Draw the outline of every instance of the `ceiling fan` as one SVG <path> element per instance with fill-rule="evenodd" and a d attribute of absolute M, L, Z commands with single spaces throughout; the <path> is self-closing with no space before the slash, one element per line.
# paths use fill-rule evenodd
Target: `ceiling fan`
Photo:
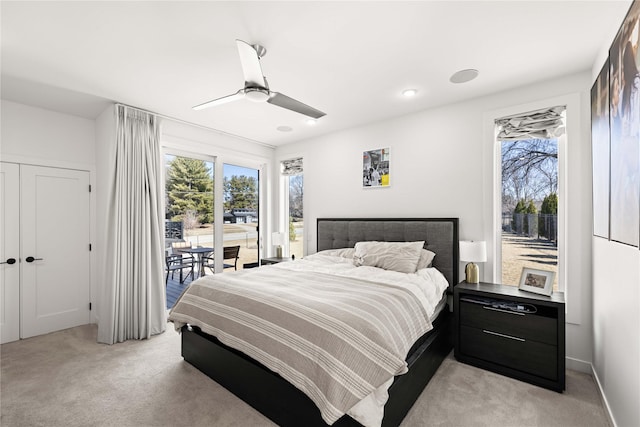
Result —
<path fill-rule="evenodd" d="M 241 40 L 236 40 L 245 81 L 244 88 L 231 95 L 215 99 L 193 107 L 194 110 L 199 110 L 219 105 L 244 98 L 248 99 L 254 102 L 266 102 L 301 114 L 317 119 L 325 115 L 325 113 L 287 96 L 281 93 L 275 92 L 270 90 L 266 79 L 263 75 L 260 63 L 260 58 L 266 54 L 266 49 L 260 45 L 251 45 Z"/>

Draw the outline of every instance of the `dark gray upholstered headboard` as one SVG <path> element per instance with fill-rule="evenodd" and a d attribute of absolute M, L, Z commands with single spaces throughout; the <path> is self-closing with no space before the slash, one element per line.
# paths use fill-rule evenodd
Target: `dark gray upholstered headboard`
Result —
<path fill-rule="evenodd" d="M 447 278 L 450 285 L 449 292 L 453 292 L 453 287 L 458 284 L 459 261 L 458 246 L 458 218 L 410 218 L 392 219 L 326 218 L 318 218 L 317 223 L 317 251 L 351 247 L 360 241 L 425 241 L 425 248 L 437 254 L 432 264 Z"/>

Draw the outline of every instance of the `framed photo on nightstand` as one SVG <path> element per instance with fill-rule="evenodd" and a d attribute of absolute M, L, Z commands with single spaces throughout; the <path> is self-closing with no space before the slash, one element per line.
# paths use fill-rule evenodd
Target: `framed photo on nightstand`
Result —
<path fill-rule="evenodd" d="M 519 285 L 519 289 L 525 291 L 536 293 L 549 296 L 553 290 L 553 285 L 555 274 L 555 272 L 546 270 L 541 270 L 524 267 L 522 271 Z"/>

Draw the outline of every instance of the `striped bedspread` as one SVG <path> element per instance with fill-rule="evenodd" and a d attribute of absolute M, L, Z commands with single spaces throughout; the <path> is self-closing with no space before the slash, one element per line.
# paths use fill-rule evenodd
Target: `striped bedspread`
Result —
<path fill-rule="evenodd" d="M 197 326 L 204 332 L 214 336 L 227 345 L 243 352 L 283 377 L 310 397 L 318 407 L 325 422 L 332 424 L 356 404 L 390 379 L 407 371 L 406 356 L 415 340 L 432 328 L 429 318 L 434 306 L 425 295 L 424 286 L 410 282 L 400 283 L 379 283 L 361 278 L 362 270 L 354 275 L 350 266 L 329 267 L 325 260 L 315 267 L 313 261 L 300 260 L 274 266 L 204 277 L 192 283 L 173 308 L 169 318 L 178 330 L 185 324 Z"/>

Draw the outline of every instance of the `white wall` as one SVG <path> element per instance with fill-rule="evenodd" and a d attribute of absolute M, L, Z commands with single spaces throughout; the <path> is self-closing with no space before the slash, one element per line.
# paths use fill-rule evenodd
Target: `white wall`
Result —
<path fill-rule="evenodd" d="M 640 249 L 592 236 L 593 253 L 592 258 L 593 282 L 593 371 L 615 425 L 622 427 L 640 426 L 640 345 Z M 604 40 L 598 56 L 592 65 L 591 82 L 595 81 L 607 57 L 609 48 L 619 28 L 612 28 L 608 39 Z M 618 21 L 622 23 L 624 16 Z"/>
<path fill-rule="evenodd" d="M 95 124 L 92 120 L 13 102 L 1 100 L 1 121 L 0 160 L 18 163 L 82 170 L 90 172 L 90 184 L 95 188 Z M 91 254 L 91 295 L 92 301 L 96 294 L 96 254 L 94 250 Z M 92 243 L 96 237 L 95 206 L 95 190 L 91 196 L 91 219 L 90 230 Z"/>
<path fill-rule="evenodd" d="M 96 241 L 95 250 L 97 257 L 97 284 L 96 301 L 94 313 L 96 323 L 99 323 L 100 313 L 104 299 L 103 293 L 105 289 L 104 279 L 106 278 L 106 237 L 107 215 L 109 210 L 110 186 L 113 179 L 113 165 L 115 157 L 115 136 L 116 132 L 115 107 L 110 105 L 96 120 L 96 204 L 97 208 L 96 221 Z"/>
<path fill-rule="evenodd" d="M 586 371 L 592 359 L 590 241 L 586 232 L 591 228 L 590 208 L 591 192 L 588 167 L 581 166 L 589 156 L 589 103 L 590 73 L 586 72 L 457 104 L 447 106 L 276 148 L 276 161 L 298 156 L 304 157 L 305 208 L 305 236 L 308 254 L 315 252 L 315 220 L 320 217 L 460 217 L 460 239 L 484 239 L 494 248 L 493 181 L 494 162 L 491 137 L 487 147 L 486 132 L 486 116 L 492 112 L 560 99 L 573 99 L 572 113 L 573 130 L 567 149 L 567 182 L 570 200 L 573 205 L 570 216 L 572 225 L 566 230 L 568 259 L 567 273 L 568 287 L 568 309 L 574 312 L 575 324 L 567 324 L 567 348 L 568 366 Z M 362 151 L 386 147 L 391 149 L 391 188 L 362 189 Z M 481 273 L 486 281 L 492 281 L 492 256 Z"/>
<path fill-rule="evenodd" d="M 2 99 L 2 136 L 0 148 L 2 159 L 6 161 L 20 159 L 48 166 L 62 165 L 66 167 L 74 166 L 87 170 L 95 165 L 95 133 L 94 121 L 88 119 L 7 101 Z"/>
<path fill-rule="evenodd" d="M 602 390 L 615 422 L 619 426 L 640 426 L 640 256 L 639 249 L 593 236 L 593 322 L 594 336 L 593 340 L 594 352 L 593 368 L 598 382 Z"/>

